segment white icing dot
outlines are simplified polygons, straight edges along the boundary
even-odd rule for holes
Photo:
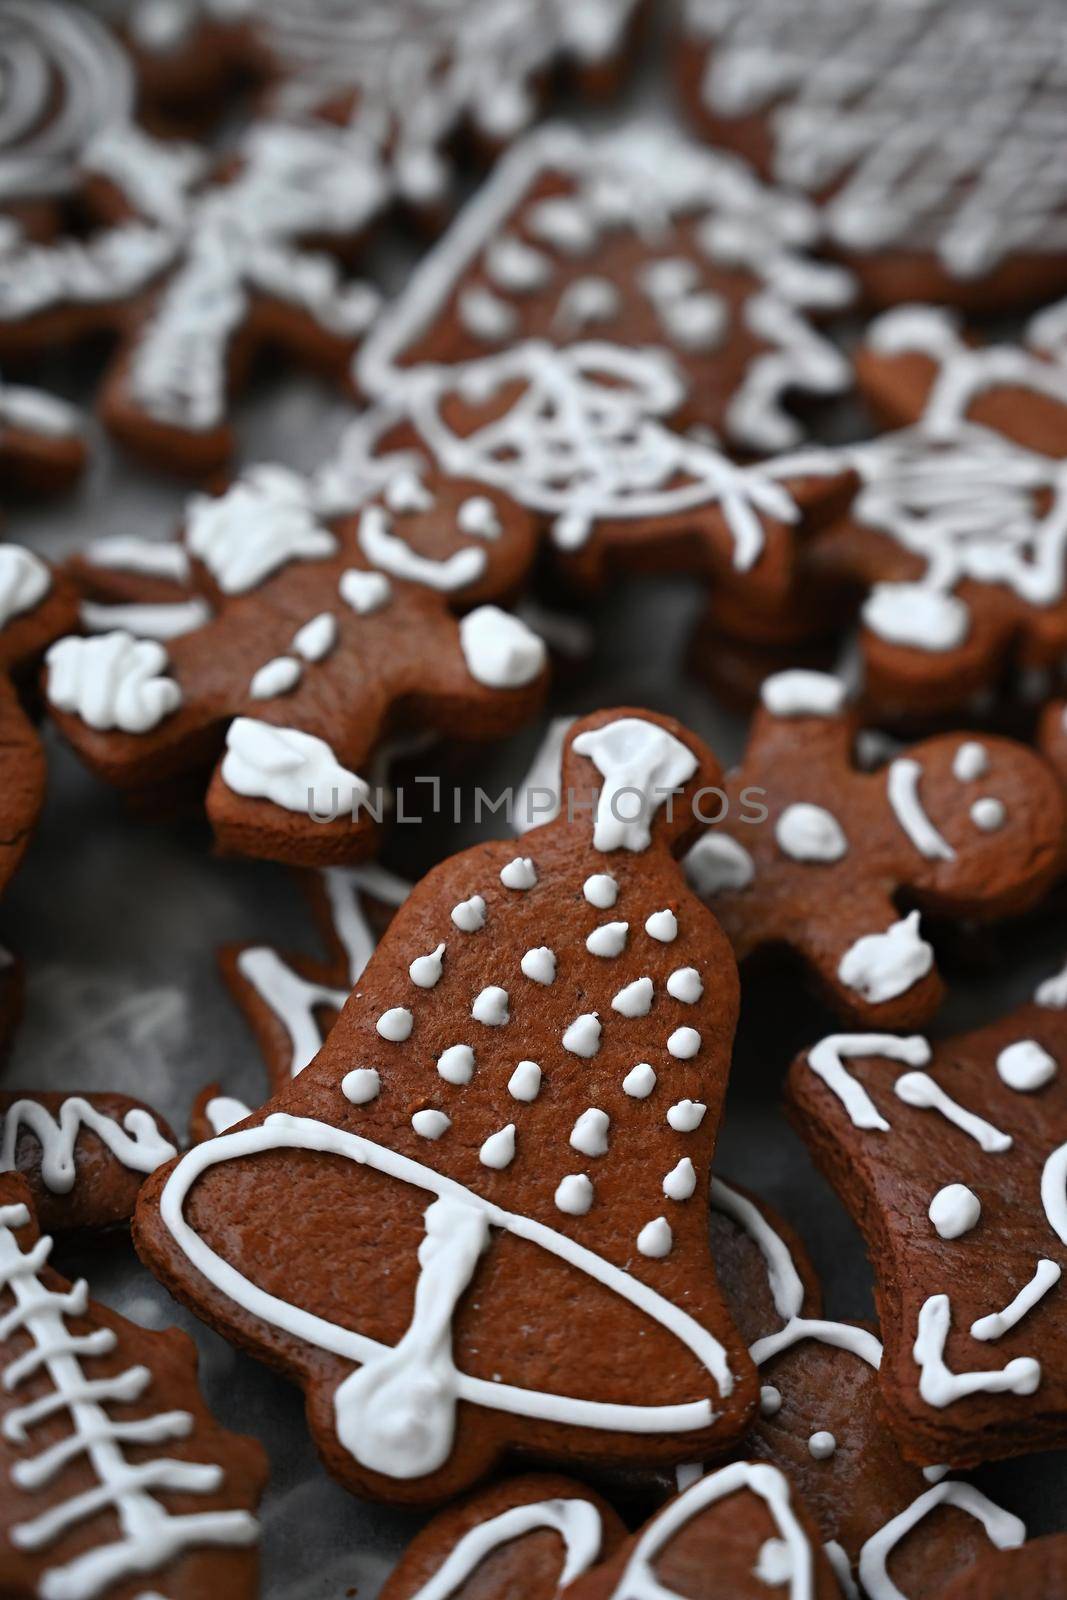
[[[338,583],[338,592],[347,605],[359,615],[370,615],[385,606],[391,598],[391,586],[387,577],[380,573],[352,568],[343,573]]]
[[[1033,1039],[1019,1041],[1006,1047],[998,1054],[996,1064],[998,1075],[1009,1088],[1022,1093],[1035,1091],[1043,1087],[1056,1076],[1058,1065],[1055,1059]]]
[[[601,925],[592,931],[586,940],[586,947],[589,953],[605,958],[617,957],[625,947],[628,935],[628,922],[612,922]]]
[[[616,903],[618,892],[618,884],[615,878],[608,874],[593,874],[584,881],[583,894],[588,903],[599,909],[609,909]]]
[[[542,1075],[539,1065],[531,1060],[523,1060],[518,1063],[508,1082],[508,1090],[513,1099],[529,1103],[536,1099],[541,1087]]]
[[[532,859],[528,857],[517,857],[500,870],[500,881],[505,887],[515,890],[528,890],[537,883],[537,874]]]
[[[573,1174],[564,1177],[556,1188],[554,1199],[556,1207],[562,1212],[576,1216],[582,1216],[588,1213],[592,1205],[594,1194],[593,1186],[589,1178],[583,1174]]]
[[[644,1099],[648,1097],[655,1087],[657,1079],[653,1068],[648,1063],[639,1063],[629,1071],[623,1081],[622,1087],[627,1095],[636,1099]]]
[[[928,1208],[929,1218],[939,1236],[944,1239],[954,1239],[971,1230],[978,1222],[981,1212],[981,1203],[971,1189],[959,1182],[942,1187],[933,1197]]]
[[[472,1048],[464,1044],[456,1044],[445,1049],[437,1060],[437,1072],[443,1080],[454,1085],[464,1085],[470,1082],[473,1075],[475,1064],[475,1056]]]
[[[774,1416],[782,1407],[782,1397],[780,1391],[773,1385],[762,1385],[760,1391],[760,1411],[763,1416]]]
[[[724,891],[745,889],[755,878],[755,863],[749,852],[739,843],[728,835],[720,833],[707,833],[700,838],[687,853],[683,863],[687,881],[693,890],[704,899]]]
[[[604,1111],[590,1107],[581,1114],[574,1124],[569,1140],[571,1147],[590,1157],[597,1157],[606,1154],[608,1147],[608,1134],[610,1119]]]
[[[509,1124],[485,1140],[479,1151],[479,1160],[484,1166],[496,1170],[503,1170],[511,1163],[515,1154],[516,1129],[514,1124]]]
[[[302,675],[302,665],[295,659],[288,656],[280,656],[269,661],[254,674],[249,687],[249,695],[256,700],[268,699],[288,692],[297,685]]]
[[[509,997],[507,991],[500,987],[493,985],[483,989],[474,1000],[471,1013],[472,1017],[484,1025],[494,1027],[503,1026],[509,1022]]]
[[[781,1589],[795,1577],[795,1566],[793,1553],[787,1541],[781,1538],[771,1537],[764,1540],[760,1547],[753,1573],[763,1586],[774,1589]]]
[[[443,965],[442,959],[446,946],[442,941],[432,953],[415,958],[409,966],[409,977],[419,988],[428,989],[434,988],[442,975]]]
[[[683,1201],[691,1197],[696,1188],[696,1174],[692,1161],[686,1156],[665,1176],[662,1187],[666,1197],[676,1201]]]
[[[522,956],[520,967],[525,976],[542,985],[549,985],[554,982],[556,974],[556,957],[552,950],[546,947],[539,947],[528,951]]]
[[[843,680],[833,675],[802,669],[790,669],[770,676],[763,681],[760,692],[762,704],[774,716],[783,718],[808,716],[829,717],[839,715],[845,706],[848,691]]]
[[[698,971],[692,967],[677,969],[669,975],[666,986],[669,994],[674,998],[686,1004],[695,1004],[703,995],[703,984]]]
[[[691,1132],[698,1129],[706,1113],[706,1104],[688,1099],[683,1099],[669,1108],[667,1118],[669,1125],[677,1132]]]
[[[338,624],[336,618],[329,612],[322,612],[302,626],[293,637],[292,644],[297,653],[309,662],[320,662],[333,648],[336,642],[338,633]]]
[[[977,741],[966,741],[958,747],[953,760],[953,775],[961,782],[973,781],[985,775],[989,768],[989,758],[987,748]]]
[[[461,647],[468,670],[476,682],[491,688],[516,688],[531,683],[543,670],[547,657],[547,650],[543,640],[519,618],[492,605],[484,605],[467,614],[459,624]]]
[[[451,920],[462,932],[472,933],[479,930],[484,926],[486,918],[486,905],[482,896],[476,894],[454,907],[451,913]]]
[[[785,808],[775,824],[775,838],[784,855],[801,862],[825,863],[839,860],[847,853],[848,847],[846,836],[840,824],[830,811],[823,807],[800,801]]]
[[[653,984],[650,978],[642,977],[627,985],[615,995],[611,1003],[614,1010],[627,1017],[635,1017],[646,1016],[651,1010],[653,998]]]
[[[649,916],[645,923],[645,931],[656,940],[666,943],[674,941],[678,933],[678,923],[674,912],[669,909],[664,909]]]
[[[465,329],[475,337],[487,341],[500,341],[511,337],[515,331],[517,317],[513,307],[484,286],[474,285],[465,289],[459,298],[458,307],[459,318]]]
[[[600,1048],[601,1026],[596,1012],[578,1016],[568,1027],[564,1033],[562,1041],[563,1047],[570,1052],[581,1057],[593,1057]]]
[[[386,506],[396,514],[410,514],[433,509],[435,499],[415,471],[404,469],[397,472],[386,485],[383,496]]]
[[[636,1241],[638,1250],[644,1256],[655,1259],[662,1259],[669,1254],[673,1244],[673,1235],[670,1225],[664,1217],[659,1217],[645,1225],[641,1230]]]
[[[811,1434],[808,1443],[808,1449],[813,1458],[817,1460],[824,1460],[830,1458],[836,1450],[836,1440],[833,1434],[826,1430],[819,1430]]]
[[[903,994],[930,971],[933,965],[933,949],[920,935],[920,913],[914,911],[884,932],[862,936],[843,955],[838,968],[838,977],[842,983],[855,990],[868,1002],[879,1003]]]
[[[350,1072],[343,1078],[341,1086],[343,1094],[352,1103],[358,1105],[366,1104],[376,1099],[380,1091],[380,1076],[375,1068],[358,1068]]]
[[[414,1114],[411,1119],[412,1128],[419,1136],[432,1140],[438,1140],[451,1126],[451,1119],[443,1112],[433,1109],[425,1109]]]
[[[502,531],[502,525],[497,509],[492,500],[485,496],[472,496],[462,502],[458,510],[457,523],[461,532],[468,536],[481,538],[492,541],[498,538]]]
[[[966,604],[956,596],[939,592],[922,583],[875,583],[863,604],[861,614],[865,626],[888,642],[937,653],[950,651],[962,644],[970,631],[970,613]]]
[[[701,1045],[701,1037],[698,1031],[690,1027],[682,1027],[675,1030],[668,1039],[667,1047],[670,1054],[675,1058],[685,1060],[691,1059],[699,1052]]]
[[[1001,801],[993,797],[982,797],[975,801],[969,810],[973,821],[980,830],[988,832],[998,831],[1003,825],[1006,819],[1006,808]]]
[[[395,1007],[386,1011],[377,1019],[376,1030],[382,1038],[391,1042],[403,1042],[410,1036],[413,1025],[413,1014],[405,1007]]]

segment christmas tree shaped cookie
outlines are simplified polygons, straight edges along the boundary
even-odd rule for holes
[[[435,1500],[474,1481],[510,1446],[543,1458],[634,1466],[690,1460],[739,1437],[755,1400],[754,1373],[717,1290],[708,1242],[706,1189],[739,998],[733,955],[712,916],[687,889],[675,857],[694,832],[696,796],[719,776],[713,756],[677,722],[641,711],[599,711],[572,728],[564,755],[564,805],[559,817],[521,841],[485,843],[435,868],[401,907],[315,1062],[238,1130],[206,1142],[148,1182],[136,1221],[138,1249],[170,1289],[238,1343],[290,1374],[306,1389],[311,1427],[329,1468],[352,1489],[400,1501]]]

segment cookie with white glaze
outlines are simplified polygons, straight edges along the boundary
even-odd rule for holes
[[[941,735],[905,748],[872,771],[860,767],[855,754],[860,719],[847,702],[844,684],[834,676],[796,670],[765,680],[744,756],[705,815],[723,818],[696,842],[685,864],[691,884],[717,915],[742,961],[761,949],[785,949],[801,962],[829,1006],[850,1026],[883,1028],[912,1027],[931,1018],[943,993],[932,947],[924,935],[922,913],[969,922],[989,922],[1021,913],[1036,904],[1060,874],[1066,816],[1054,773],[1028,747],[1002,738]]]
[[[223,1430],[206,1409],[197,1383],[195,1346],[177,1329],[150,1332],[90,1299],[85,1281],[71,1285],[48,1265],[52,1240],[39,1234],[26,1185],[15,1175],[0,1176],[0,1297],[3,1303],[0,1456],[0,1585],[6,1595],[60,1597],[66,1600],[132,1600],[156,1589],[180,1600],[204,1600],[221,1593],[249,1600],[258,1592],[257,1525],[253,1512],[266,1485],[266,1461],[258,1442]]]
[[[826,244],[857,274],[867,298],[880,306],[927,298],[986,311],[1047,297],[1067,284],[1067,186],[1057,178],[1060,109],[1054,82],[1067,54],[1067,35],[1059,7],[1035,0],[1005,8],[991,0],[961,6],[942,0],[901,8],[866,0],[851,6],[845,28],[834,0],[754,0],[687,0],[677,60],[681,94],[696,125],[711,143],[738,149],[766,176],[819,202]]]
[[[328,1469],[350,1487],[391,1501],[429,1502],[470,1485],[509,1447],[538,1458],[622,1468],[675,1462],[737,1440],[755,1404],[754,1376],[714,1281],[704,1196],[738,1004],[734,961],[714,919],[687,890],[675,857],[694,830],[693,796],[719,773],[711,753],[676,721],[625,709],[590,715],[571,730],[563,766],[572,810],[522,839],[482,844],[434,868],[399,910],[317,1058],[267,1107],[151,1178],[139,1202],[136,1247],[171,1290],[232,1339],[293,1377],[307,1390],[310,1426]],[[277,1196],[287,1195],[280,1231]]]
[[[219,499],[194,498],[180,545],[158,546],[135,540],[101,541],[73,569],[93,603],[85,619],[109,630],[91,638],[64,638],[48,652],[47,695],[54,720],[88,766],[102,778],[135,795],[201,775],[209,818],[222,848],[308,866],[355,862],[374,852],[384,812],[382,794],[372,789],[373,763],[388,739],[400,732],[432,732],[480,742],[516,731],[538,710],[547,684],[546,646],[520,619],[492,605],[478,605],[458,619],[452,609],[510,588],[533,555],[533,529],[525,514],[468,480],[396,474],[358,518],[331,524],[318,514],[305,479],[279,466],[252,471]]]
[[[789,1075],[788,1101],[796,1126],[864,1233],[875,1273],[875,1291],[885,1348],[880,1375],[890,1425],[907,1459],[963,1466],[1064,1443],[1067,1388],[1058,1355],[1067,1257],[1067,1130],[1062,1063],[1067,1046],[1067,987],[1062,974],[1040,984],[1032,1002],[974,1032],[933,1045],[920,1035],[832,1034],[796,1060]]]

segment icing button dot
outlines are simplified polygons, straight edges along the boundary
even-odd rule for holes
[[[699,1128],[706,1112],[706,1104],[685,1099],[671,1106],[667,1113],[668,1124],[677,1132],[692,1132]]]
[[[596,1013],[581,1014],[565,1030],[562,1041],[563,1047],[571,1053],[586,1058],[594,1056],[599,1049],[601,1036],[601,1025]]]
[[[508,1082],[508,1092],[514,1099],[528,1103],[536,1099],[541,1087],[542,1075],[539,1065],[531,1060],[525,1060],[518,1063]]]
[[[411,1119],[411,1125],[416,1134],[424,1138],[436,1141],[451,1127],[451,1119],[443,1112],[432,1109],[425,1109],[414,1114]]]
[[[602,925],[592,931],[586,939],[586,948],[590,953],[603,958],[612,958],[618,956],[626,946],[629,925],[625,922],[611,922]]]
[[[670,1253],[673,1243],[673,1231],[665,1218],[659,1217],[645,1225],[638,1234],[637,1249],[644,1256],[654,1259],[662,1259]]]
[[[392,1042],[402,1042],[409,1038],[413,1025],[413,1014],[404,1007],[395,1007],[386,1011],[377,1019],[376,1030],[383,1039]]]
[[[808,1442],[808,1448],[812,1457],[817,1460],[825,1460],[832,1456],[836,1449],[836,1440],[833,1434],[826,1430],[818,1430],[811,1435]]]
[[[520,966],[524,975],[533,981],[546,986],[554,982],[556,975],[556,958],[554,952],[546,946],[528,950],[521,959]]]
[[[442,977],[443,966],[442,959],[446,946],[442,941],[432,953],[417,958],[409,965],[409,975],[413,983],[424,989],[432,989]]]
[[[699,1051],[701,1047],[701,1037],[698,1031],[690,1027],[682,1027],[675,1030],[668,1039],[667,1047],[670,1054],[675,1058],[685,1060],[692,1059]]]
[[[367,1104],[376,1099],[380,1091],[380,1076],[375,1068],[358,1068],[350,1072],[343,1078],[341,1086],[343,1094],[352,1104],[359,1105]]]
[[[495,1027],[507,1024],[509,1020],[509,997],[507,991],[498,986],[488,986],[480,992],[473,1002],[471,1015],[474,1019],[487,1026]]]
[[[437,1060],[437,1072],[444,1081],[459,1086],[467,1084],[473,1076],[475,1064],[475,1056],[472,1048],[464,1044],[456,1044],[445,1049]]]
[[[1034,1040],[1028,1039],[1018,1041],[1006,1047],[998,1054],[996,1064],[998,1075],[1009,1088],[1021,1093],[1033,1092],[1045,1086],[1056,1076],[1058,1069],[1057,1061]]]
[[[627,1017],[632,1018],[646,1016],[651,1010],[653,999],[653,984],[650,978],[642,977],[627,985],[615,995],[611,1003],[614,1010]]]
[[[586,879],[583,888],[583,894],[586,901],[598,909],[610,909],[616,902],[618,895],[618,883],[612,875],[600,873],[592,875]]]
[[[980,830],[987,832],[997,831],[1003,826],[1006,819],[1006,808],[1000,800],[992,797],[982,797],[975,801],[969,810],[973,821]]]
[[[451,913],[451,920],[460,931],[471,933],[478,931],[486,924],[486,905],[482,896],[476,894],[455,906]]]
[[[496,1170],[503,1170],[512,1162],[515,1153],[516,1133],[515,1124],[508,1124],[502,1129],[490,1136],[482,1145],[479,1152],[479,1160],[486,1167]]]
[[[943,1186],[932,1198],[928,1210],[929,1218],[939,1236],[944,1239],[954,1239],[971,1230],[978,1222],[981,1212],[981,1202],[969,1187],[959,1183]]]
[[[666,986],[669,994],[674,998],[686,1004],[695,1004],[703,995],[703,984],[699,972],[692,966],[675,970],[669,975]]]
[[[656,1085],[657,1079],[654,1069],[648,1063],[639,1063],[633,1067],[623,1080],[623,1090],[629,1096],[636,1099],[645,1099],[651,1094]]]
[[[605,1111],[595,1108],[589,1108],[581,1114],[575,1123],[569,1139],[572,1148],[590,1157],[598,1157],[607,1153],[610,1119]]]
[[[760,1411],[763,1416],[773,1416],[782,1408],[782,1395],[775,1385],[762,1385],[760,1391]]]
[[[653,938],[664,943],[674,942],[678,933],[678,923],[675,913],[669,909],[664,909],[649,916],[645,923],[645,930]]]
[[[663,1192],[667,1198],[681,1202],[691,1197],[696,1187],[696,1174],[692,1161],[687,1157],[679,1161],[663,1180]]]
[[[572,1174],[563,1178],[555,1190],[554,1203],[561,1212],[579,1217],[587,1214],[593,1204],[594,1192],[592,1182],[583,1174]]]
[[[516,857],[514,860],[504,866],[499,874],[501,883],[507,888],[519,891],[531,889],[537,882],[537,873],[531,858]]]

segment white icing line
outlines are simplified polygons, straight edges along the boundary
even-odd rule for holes
[[[887,791],[889,802],[900,825],[916,849],[927,859],[954,860],[956,853],[936,828],[924,810],[919,795],[919,785],[923,771],[921,763],[913,759],[901,757],[890,763],[887,776]]]

